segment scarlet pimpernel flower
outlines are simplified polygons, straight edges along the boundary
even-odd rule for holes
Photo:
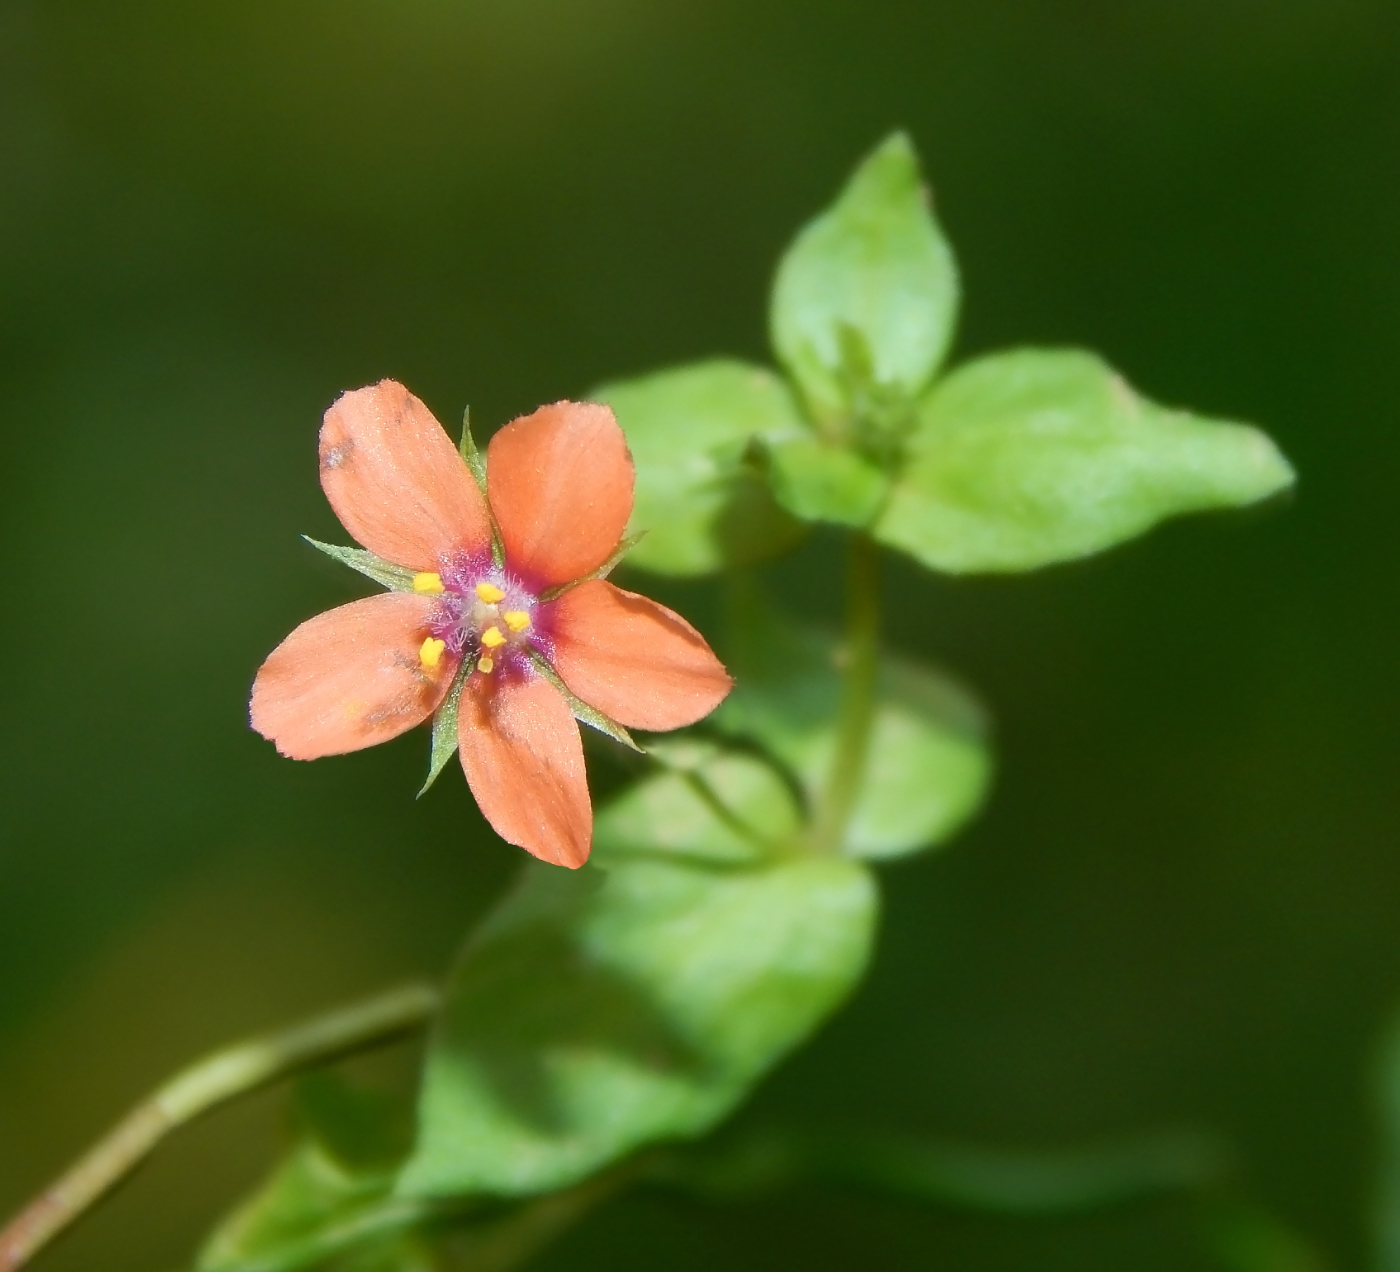
[[[600,578],[619,556],[633,501],[634,470],[622,431],[607,406],[559,401],[513,421],[496,433],[475,473],[425,405],[402,386],[389,380],[342,395],[325,415],[319,446],[321,486],[344,527],[384,568],[374,573],[396,589],[322,613],[297,627],[264,661],[252,689],[251,725],[289,758],[308,759],[355,751],[398,736],[450,706],[456,711],[458,752],[472,793],[497,834],[544,860],[575,868],[587,860],[591,843],[592,813],[577,718],[625,738],[625,727],[661,732],[693,723],[715,709],[733,683],[701,635],[676,613]]]

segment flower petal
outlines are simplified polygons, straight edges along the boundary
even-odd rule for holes
[[[354,751],[394,738],[428,718],[439,705],[452,680],[457,660],[447,658],[431,671],[423,667],[418,656],[434,601],[430,597],[386,592],[323,613],[301,624],[268,656],[256,676],[250,704],[251,727],[275,744],[282,755],[303,760]]]
[[[586,403],[559,402],[512,421],[491,438],[487,458],[489,499],[500,530],[509,566],[536,590],[577,579],[602,565],[621,539],[633,506],[634,467],[622,431],[609,407]]]
[[[459,752],[469,786],[486,818],[502,838],[551,863],[577,869],[587,860],[591,844],[592,814],[579,729],[560,693],[542,677],[524,672],[510,676],[471,675],[464,686],[459,713]]]
[[[417,570],[437,569],[442,559],[460,551],[476,553],[490,544],[490,527],[484,497],[453,443],[426,406],[399,383],[386,379],[376,385],[344,393],[325,414],[319,445],[321,485],[338,518],[357,542],[390,562]]]
[[[690,724],[710,713],[730,691],[733,681],[699,632],[676,613],[648,599],[595,579],[568,591],[551,606],[550,619],[555,648],[553,664],[571,692],[625,726],[660,731]]]

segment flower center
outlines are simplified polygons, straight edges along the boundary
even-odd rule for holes
[[[435,668],[445,653],[473,660],[476,671],[490,676],[499,665],[526,658],[530,651],[538,599],[501,571],[493,567],[475,568],[469,564],[456,568],[448,567],[442,572],[422,572],[415,575],[412,586],[417,593],[439,597],[428,622],[429,633],[418,653],[424,668]]]

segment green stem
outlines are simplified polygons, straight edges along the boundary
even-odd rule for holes
[[[878,666],[878,646],[880,613],[879,554],[873,539],[858,531],[851,540],[848,558],[844,657],[844,682],[835,749],[825,790],[817,811],[816,842],[817,850],[835,854],[843,843],[864,780],[874,713]]]
[[[138,1106],[47,1189],[34,1199],[0,1233],[0,1272],[18,1269],[143,1161],[166,1135],[220,1104],[247,1093],[300,1068],[372,1045],[424,1026],[439,1004],[439,992],[427,985],[409,985],[275,1032],[221,1049],[177,1074]]]

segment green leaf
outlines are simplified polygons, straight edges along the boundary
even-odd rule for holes
[[[380,1228],[393,1175],[362,1175],[351,1171],[315,1139],[303,1138],[268,1180],[216,1230],[196,1259],[196,1272],[247,1272],[308,1266],[330,1254],[369,1243],[369,1254],[378,1253],[384,1243],[397,1241],[404,1225],[401,1220]]]
[[[399,1185],[400,1195],[529,1194],[565,1187],[650,1141],[699,1135],[729,1112],[769,1068],[810,1033],[848,993],[867,962],[877,906],[873,880],[859,864],[832,858],[792,860],[750,868],[710,868],[657,856],[623,859],[573,872],[531,863],[522,882],[470,943],[455,973],[440,1028],[430,1044],[419,1114],[419,1141]]]
[[[324,543],[307,536],[302,536],[304,540],[319,550],[378,583],[389,590],[411,592],[413,588],[414,571],[391,563],[367,550]]]
[[[802,229],[779,265],[771,301],[770,328],[776,355],[798,382],[818,422],[839,422],[867,412],[869,395],[911,402],[931,380],[950,345],[956,318],[959,284],[954,257],[932,214],[913,147],[905,135],[898,132],[882,143],[856,170],[833,205]]]
[[[775,439],[803,433],[807,427],[787,386],[771,372],[736,361],[716,360],[600,386],[589,397],[612,406],[627,437],[636,467],[636,493],[631,529],[647,535],[631,552],[628,564],[664,574],[699,575],[772,556],[791,547],[804,530],[776,506],[760,470],[748,455],[753,438]]]
[[[908,441],[909,461],[873,534],[879,541],[907,552],[927,566],[954,573],[1027,570],[1088,555],[1140,534],[1164,518],[1188,512],[1254,503],[1288,486],[1294,479],[1291,467],[1263,433],[1242,424],[1214,422],[1157,406],[1143,398],[1095,355],[1082,351],[1025,349],[992,355],[967,364],[939,383],[922,404],[918,428]]]
[[[458,725],[460,710],[460,700],[466,678],[471,673],[475,662],[474,658],[464,657],[459,666],[452,685],[433,719],[430,748],[430,767],[428,776],[417,797],[421,798],[434,783],[458,750]]]
[[[350,1086],[334,1074],[316,1071],[298,1082],[296,1107],[300,1133],[291,1151],[258,1189],[219,1225],[198,1256],[195,1272],[289,1272],[309,1266],[343,1272],[428,1272],[436,1266],[428,1250],[407,1232],[434,1212],[392,1196],[392,1186],[410,1140],[411,1125],[398,1101],[379,1092]]]
[[[756,757],[694,739],[674,738],[653,744],[649,752],[665,769],[633,784],[600,811],[594,826],[594,852],[601,865],[628,854],[663,854],[711,862],[752,863],[772,854],[794,840],[801,827],[801,812],[790,788],[768,763]]]
[[[944,675],[888,653],[883,657],[864,785],[856,803],[843,850],[848,856],[871,859],[896,857],[944,842],[977,811],[985,797],[991,778],[991,757],[985,742],[986,717],[972,696]],[[825,786],[835,748],[842,687],[837,646],[829,637],[798,628],[763,605],[747,605],[737,614],[727,654],[737,685],[711,719],[725,733],[753,739],[789,768],[815,803]]]
[[[807,437],[778,442],[766,448],[770,484],[779,505],[801,521],[826,522],[860,528],[870,525],[883,504],[888,488],[887,478],[878,468],[856,452]]]

